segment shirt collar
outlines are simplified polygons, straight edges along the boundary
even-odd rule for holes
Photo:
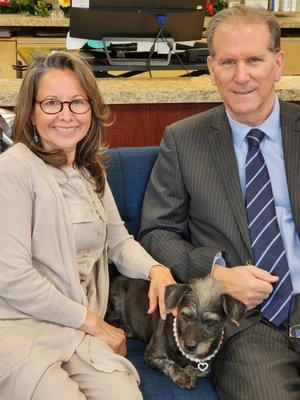
[[[280,137],[280,105],[277,97],[276,97],[274,106],[272,112],[268,118],[261,124],[257,126],[249,126],[239,122],[233,119],[229,113],[229,112],[226,108],[226,112],[229,122],[231,128],[234,145],[240,148],[246,136],[250,129],[256,128],[262,130],[273,142],[277,141]]]

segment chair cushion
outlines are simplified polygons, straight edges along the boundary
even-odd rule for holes
[[[127,339],[127,345],[128,353],[127,357],[135,366],[139,373],[141,381],[140,389],[142,390],[144,400],[218,400],[220,399],[213,386],[211,379],[207,378],[198,378],[197,381],[196,387],[191,389],[183,389],[178,386],[166,375],[153,369],[147,365],[144,359],[144,354],[146,343],[142,341],[134,339]]]

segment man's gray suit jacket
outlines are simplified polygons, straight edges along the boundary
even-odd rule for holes
[[[139,238],[153,257],[171,268],[176,278],[185,282],[193,278],[203,276],[210,273],[213,261],[217,253],[221,252],[228,266],[244,265],[253,259],[245,209],[230,127],[224,106],[220,106],[180,121],[168,126],[161,144],[160,153],[152,171],[144,200],[142,222]],[[297,232],[300,233],[300,107],[295,104],[280,101],[280,116],[283,139],[284,160],[291,206]]]

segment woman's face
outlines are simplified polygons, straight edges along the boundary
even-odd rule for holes
[[[75,100],[75,107],[89,99],[87,94],[76,77],[74,71],[66,69],[64,70],[54,69],[42,75],[36,95],[36,102],[33,108],[32,117],[32,121],[35,125],[41,141],[45,149],[60,149],[65,151],[68,159],[68,165],[72,165],[75,157],[76,147],[79,141],[83,139],[88,132],[91,122],[91,109],[82,114],[77,114],[71,111],[67,103],[63,104],[63,109],[59,112],[55,114],[48,114],[44,112],[38,102],[47,100],[47,106],[42,108],[48,111],[49,106],[52,113],[51,107],[55,104],[57,100],[61,102],[70,102]]]

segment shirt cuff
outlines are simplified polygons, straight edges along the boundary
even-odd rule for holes
[[[223,253],[219,252],[215,255],[212,266],[212,269],[215,264],[222,266],[226,266],[226,263],[223,257],[222,258],[222,254]]]

